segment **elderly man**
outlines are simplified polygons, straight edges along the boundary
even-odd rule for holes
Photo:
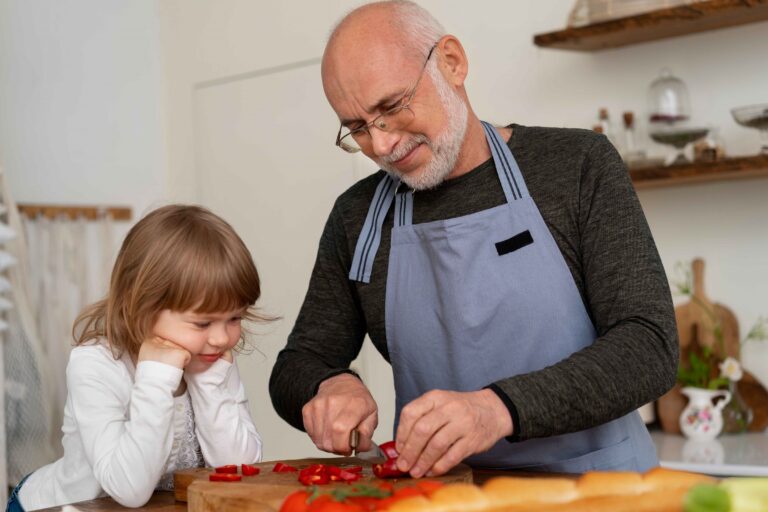
[[[407,0],[366,4],[347,15],[332,32],[322,60],[322,80],[327,99],[342,123],[335,144],[347,152],[361,151],[384,169],[354,185],[338,198],[325,227],[305,301],[285,349],[280,353],[269,382],[273,403],[284,419],[307,432],[321,450],[348,455],[350,431],[359,430],[361,450],[367,448],[377,424],[377,405],[363,382],[348,367],[359,351],[366,333],[393,368],[396,396],[398,467],[415,477],[443,474],[462,460],[476,467],[510,468],[577,473],[595,469],[645,470],[657,463],[654,446],[635,408],[660,396],[674,384],[678,352],[673,309],[664,271],[625,167],[605,137],[585,130],[524,127],[516,124],[498,128],[480,121],[473,112],[464,85],[469,65],[461,43],[423,9]]]

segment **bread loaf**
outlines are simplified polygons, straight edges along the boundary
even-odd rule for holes
[[[714,483],[714,479],[706,475],[656,468],[644,474],[629,472],[589,472],[576,479],[540,477],[496,477],[480,486],[469,484],[449,484],[436,490],[429,498],[422,496],[404,499],[393,504],[389,510],[393,512],[466,512],[472,511],[489,512],[682,512],[684,497],[689,488],[698,483]]]

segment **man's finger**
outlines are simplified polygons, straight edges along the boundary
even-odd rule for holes
[[[452,445],[449,450],[440,457],[425,474],[427,477],[439,476],[445,474],[461,462],[465,458],[471,454],[471,450],[469,448],[469,443],[465,438],[461,438]]]
[[[462,427],[459,423],[446,421],[439,428],[435,429],[418,456],[414,459],[409,472],[415,478],[419,478],[425,475],[440,458],[448,452],[452,445],[458,441],[462,435]]]
[[[398,469],[405,472],[411,472],[416,462],[423,457],[423,453],[426,448],[435,434],[450,423],[451,418],[437,410],[432,411],[421,417],[413,426],[408,437],[403,444],[402,450],[397,450],[401,453],[398,459]],[[429,460],[430,464],[424,467],[422,472],[419,476],[423,475],[430,466],[433,460]]]
[[[396,445],[398,450],[401,454],[405,449],[405,444],[411,435],[413,427],[425,415],[432,411],[435,407],[435,404],[432,393],[428,393],[416,399],[405,406],[402,410],[400,415],[398,428],[396,434]]]

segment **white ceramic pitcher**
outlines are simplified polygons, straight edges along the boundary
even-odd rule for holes
[[[688,404],[682,412],[680,418],[680,426],[684,435],[690,439],[698,441],[706,441],[715,439],[720,433],[723,427],[722,409],[731,399],[731,393],[726,390],[712,390],[694,387],[686,387],[681,390],[689,399]],[[713,403],[713,398],[722,397],[717,403]]]

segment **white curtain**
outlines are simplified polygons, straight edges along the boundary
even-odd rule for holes
[[[49,380],[51,400],[52,433],[56,454],[61,455],[60,430],[67,393],[66,384],[66,366],[73,344],[72,329],[74,320],[85,306],[103,297],[108,287],[108,274],[115,251],[112,224],[109,216],[105,215],[96,221],[89,221],[83,218],[73,220],[63,215],[52,220],[45,217],[24,218],[23,223],[25,236],[28,243],[27,272],[30,296],[36,328],[49,364]]]
[[[0,208],[6,207],[9,226],[17,236],[5,245],[5,250],[16,259],[15,265],[0,273],[0,310],[4,291],[10,296],[14,308],[5,312],[6,330],[3,335],[1,367],[5,370],[4,419],[7,451],[1,462],[7,462],[7,481],[12,487],[25,475],[61,456],[61,428],[66,397],[66,367],[73,344],[72,329],[74,320],[84,306],[103,297],[107,290],[109,273],[119,244],[111,218],[105,214],[95,221],[60,217],[52,220],[44,217],[28,218],[20,216],[3,181],[0,181]]]

